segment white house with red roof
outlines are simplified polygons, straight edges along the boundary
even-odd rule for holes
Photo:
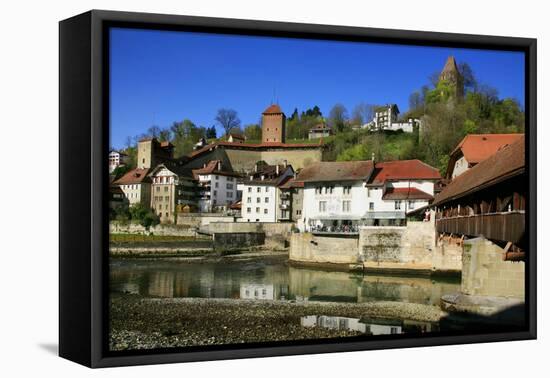
[[[304,183],[302,218],[301,225],[303,230],[352,231],[363,225],[379,226],[390,225],[403,225],[407,215],[426,207],[433,200],[435,185],[441,178],[438,170],[418,160],[406,160],[389,162],[360,161],[340,162],[319,162],[303,169],[296,179]]]

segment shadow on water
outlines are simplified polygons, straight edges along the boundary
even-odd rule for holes
[[[524,304],[518,304],[489,315],[484,315],[461,312],[453,312],[439,320],[441,331],[451,332],[458,331],[485,332],[489,333],[500,332],[509,332],[524,331],[526,328],[526,308]]]

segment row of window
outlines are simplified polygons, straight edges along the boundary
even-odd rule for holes
[[[252,199],[251,197],[247,197],[247,203],[252,203]],[[256,203],[261,203],[261,197],[257,197],[256,199]],[[264,199],[264,203],[269,203],[269,197],[265,197]]]
[[[164,196],[155,196],[154,199],[156,202],[163,201],[163,197]],[[164,199],[164,201],[167,201],[168,202],[170,198],[169,196],[165,196]]]
[[[138,189],[139,185],[137,184],[130,184],[128,185],[121,185],[121,188],[124,189],[132,190],[134,189]]]
[[[333,186],[319,186],[315,188],[315,194],[333,194],[334,192],[335,187]],[[344,195],[350,195],[351,193],[351,186],[343,186],[342,190]]]
[[[247,213],[249,213],[249,215],[252,211],[253,210],[249,207],[247,207]],[[258,207],[256,207],[255,210],[256,213],[260,213],[260,208]],[[268,214],[268,210],[266,207],[263,211],[264,214]]]
[[[261,193],[261,187],[260,186],[256,187],[256,193]],[[248,189],[248,193],[252,193],[253,188],[249,186]],[[266,193],[270,191],[270,187],[266,186],[265,189],[265,191]]]
[[[156,192],[160,192],[161,187],[160,186],[156,186]],[[170,187],[166,186],[164,188],[164,192],[168,192],[169,188]]]
[[[342,212],[346,213],[351,212],[351,201],[345,199],[342,203]],[[327,201],[319,201],[318,206],[318,210],[321,214],[327,211]],[[394,210],[402,210],[402,201],[397,199],[394,203]],[[408,201],[408,209],[415,209],[415,201]],[[369,210],[374,212],[374,202],[369,202]]]

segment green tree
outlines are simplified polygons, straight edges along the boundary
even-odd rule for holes
[[[262,130],[260,126],[256,124],[249,124],[244,127],[244,135],[246,136],[247,140],[253,141],[257,141],[261,140],[262,136]]]

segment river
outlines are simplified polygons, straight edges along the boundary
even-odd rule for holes
[[[289,266],[283,259],[255,259],[243,261],[207,262],[203,261],[197,262],[170,260],[112,259],[110,266],[110,289],[112,293],[123,293],[138,294],[144,297],[177,298],[221,298],[267,300],[288,300],[357,303],[375,301],[391,301],[434,305],[438,305],[442,295],[460,290],[460,279],[437,279],[422,277],[404,277],[355,273]]]

